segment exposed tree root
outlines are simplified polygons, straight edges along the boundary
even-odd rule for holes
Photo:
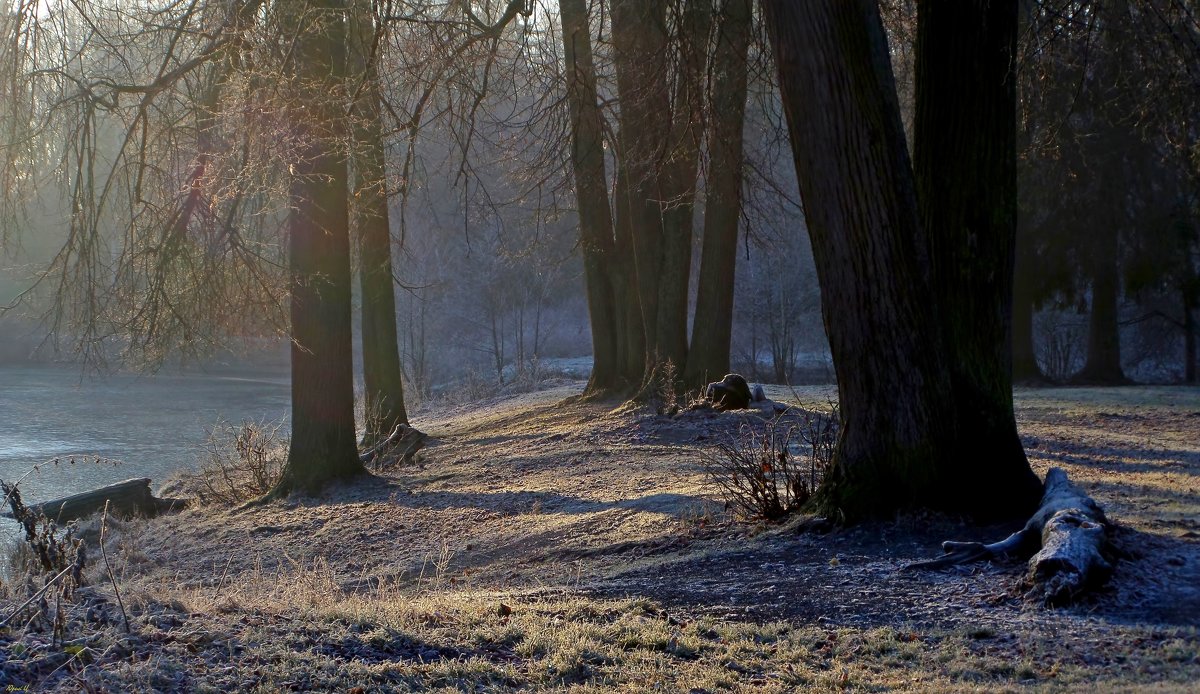
[[[1112,555],[1108,543],[1109,524],[1100,506],[1070,481],[1062,468],[1052,468],[1047,472],[1043,497],[1038,509],[1021,530],[998,542],[990,543],[948,541],[943,543],[944,555],[936,559],[910,564],[905,569],[936,569],[978,561],[1009,558],[1028,558],[1027,582],[1032,596],[1049,605],[1059,605],[1071,602],[1091,587],[1105,581],[1112,572],[1112,565],[1105,555]]]

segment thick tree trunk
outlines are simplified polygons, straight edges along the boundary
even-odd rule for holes
[[[358,241],[361,297],[361,323],[366,422],[363,443],[369,447],[408,420],[405,405],[399,353],[392,262],[390,220],[382,129],[379,84],[375,57],[371,53],[376,47],[372,13],[366,0],[354,0],[354,29],[350,51],[352,72],[363,80],[353,111],[353,147],[355,174],[354,197],[354,227]]]
[[[627,386],[622,377],[619,325],[621,306],[616,299],[613,224],[608,198],[602,123],[599,109],[586,3],[582,0],[560,0],[563,34],[568,103],[571,121],[571,161],[574,174],[586,289],[592,335],[594,364],[587,392],[594,394],[624,390]]]
[[[818,495],[818,504],[848,519],[886,515],[898,508],[919,506],[971,512],[989,490],[957,488],[957,467],[967,462],[950,455],[954,438],[954,411],[943,336],[935,316],[925,236],[918,218],[916,197],[884,32],[875,0],[764,0],[762,7],[771,36],[786,116],[821,289],[823,313],[838,381],[842,420],[841,438],[832,467]]]
[[[615,256],[612,265],[617,311],[617,326],[620,373],[630,392],[644,381],[647,358],[646,340],[639,294],[637,287],[637,274],[633,246],[633,232],[627,181],[625,169],[618,164],[614,195],[615,219]]]
[[[316,493],[329,481],[363,472],[355,441],[351,310],[351,277],[346,156],[337,143],[344,142],[344,117],[338,103],[329,96],[338,92],[345,77],[345,0],[313,0],[288,5],[287,27],[295,31],[293,56],[289,65],[291,126],[298,150],[292,169],[288,226],[291,284],[290,312],[292,335],[291,361],[292,431],[287,463],[274,495],[294,490]]]
[[[738,237],[741,208],[744,115],[747,92],[747,55],[751,32],[752,8],[750,0],[724,0],[720,11],[712,70],[713,80],[708,137],[709,161],[702,251],[690,348],[685,371],[685,385],[690,388],[697,388],[729,371]]]
[[[975,511],[982,516],[1022,515],[1036,504],[1042,485],[1028,464],[1016,427],[1012,397],[1012,323],[1017,201],[1016,176],[1016,88],[1015,61],[1018,21],[1018,0],[918,0],[914,175],[929,242],[934,294],[938,303],[938,318],[945,333],[961,459],[955,471],[956,483],[964,489],[988,489],[987,497],[976,500]]]

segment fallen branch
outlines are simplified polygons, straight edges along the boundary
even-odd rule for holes
[[[1112,565],[1105,556],[1108,551],[1108,522],[1100,506],[1070,481],[1062,468],[1051,468],[1046,475],[1044,494],[1040,506],[1023,528],[1002,541],[990,543],[948,541],[943,543],[944,555],[936,559],[909,564],[905,569],[936,569],[978,561],[1011,558],[1028,559],[1027,581],[1032,595],[1049,605],[1068,604],[1092,586],[1102,583],[1111,575]]]

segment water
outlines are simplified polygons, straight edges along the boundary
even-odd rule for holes
[[[90,378],[74,366],[33,366],[0,366],[0,479],[11,482],[25,474],[32,466],[57,458],[59,465],[44,465],[20,484],[26,502],[45,501],[131,478],[149,477],[154,488],[176,470],[197,467],[210,429],[219,418],[236,423],[246,419],[277,419],[289,413],[288,375],[285,369],[226,368],[152,375],[115,375]],[[122,461],[118,466],[81,461],[91,455]],[[76,464],[66,463],[74,455]]]

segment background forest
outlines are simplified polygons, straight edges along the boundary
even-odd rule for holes
[[[207,356],[221,349],[254,350],[284,329],[280,192],[280,122],[249,118],[270,79],[271,50],[284,50],[260,22],[239,23],[237,50],[210,60],[212,38],[232,29],[224,4],[81,5],[71,10],[31,1],[14,3],[4,20],[5,118],[3,299],[19,303],[4,314],[0,353],[6,359],[55,358],[150,362]],[[558,373],[587,374],[591,347],[570,153],[571,139],[558,7],[533,3],[486,31],[461,17],[457,4],[388,2],[359,8],[379,29],[362,49],[380,83],[379,133],[385,173],[402,369],[412,399],[469,385],[477,393]],[[1022,5],[1019,75],[1019,233],[1014,332],[1017,380],[1195,382],[1197,281],[1197,24],[1187,2],[1121,3],[1045,2]],[[707,218],[723,176],[734,176],[736,234],[716,253],[736,260],[729,367],[761,382],[824,382],[832,378],[813,268],[765,33],[757,17],[746,27],[744,115],[723,108],[719,50],[731,19],[720,12],[699,38],[678,28],[665,35],[663,73],[693,128],[680,136],[696,149],[695,180],[680,187],[689,316],[695,310]],[[598,3],[590,11],[609,188],[620,184],[621,70],[614,60],[612,14]],[[906,125],[911,128],[916,9],[910,2],[887,2],[883,7]],[[129,235],[163,220],[176,201],[195,207],[186,221],[212,261],[195,267],[166,257],[155,236]],[[165,297],[136,298],[156,274],[165,282],[193,281],[196,289],[146,321],[147,306]],[[740,165],[712,145],[718,126],[745,138]],[[478,15],[495,22],[505,8],[484,5]],[[683,78],[694,79],[695,98],[680,94]],[[199,170],[196,150],[212,152]]]

